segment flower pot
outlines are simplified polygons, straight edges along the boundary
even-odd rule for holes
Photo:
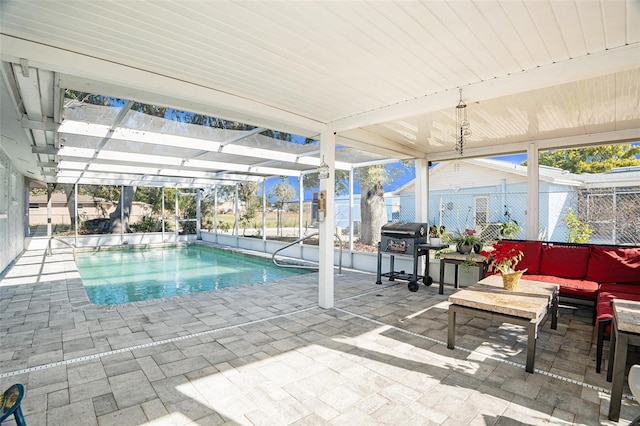
[[[516,291],[520,280],[522,275],[524,271],[514,271],[516,272],[506,274],[502,273],[503,285],[506,290],[511,291]]]
[[[463,254],[470,254],[473,248],[473,246],[469,244],[459,244],[458,243],[457,248],[458,253]]]
[[[434,238],[430,238],[430,244],[434,246],[438,246],[442,245],[442,241],[441,238],[437,238],[433,237]]]

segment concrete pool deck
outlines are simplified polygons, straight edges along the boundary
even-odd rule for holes
[[[22,406],[28,425],[290,425],[342,424],[347,425],[469,425],[548,424],[572,425],[627,424],[640,413],[639,403],[629,398],[626,386],[619,423],[607,421],[610,383],[606,382],[606,372],[595,374],[595,342],[590,309],[561,306],[557,330],[551,330],[549,321],[540,329],[535,374],[525,373],[526,335],[521,327],[462,317],[458,321],[456,350],[446,349],[448,297],[455,289],[445,285],[445,295],[438,295],[437,285],[409,292],[404,281],[375,285],[375,275],[348,271],[336,277],[336,301],[334,309],[317,308],[317,274],[309,274],[266,284],[244,286],[164,299],[107,307],[89,304],[70,250],[56,249],[50,257],[42,250],[26,251],[0,280],[0,390],[14,383],[24,383],[27,393]]]

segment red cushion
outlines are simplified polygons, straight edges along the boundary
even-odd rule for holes
[[[636,283],[623,284],[611,283],[601,283],[599,287],[599,292],[619,293],[636,294],[640,295],[640,282]]]
[[[542,250],[542,241],[526,241],[521,243],[524,246],[522,251],[523,253],[523,258],[519,262],[516,267],[517,270],[527,270],[526,274],[539,274],[539,269]]]
[[[598,292],[598,283],[592,281],[575,279],[571,279],[548,275],[527,275],[523,277],[523,279],[558,284],[559,286],[559,294],[565,296],[574,296],[591,299],[595,300]]]
[[[587,278],[594,281],[601,282],[629,283],[634,282],[640,282],[640,247],[624,248],[597,246],[591,246],[589,263],[587,273]]]
[[[618,299],[640,301],[640,294],[635,294],[612,292],[604,292],[600,291],[598,295],[596,306],[596,324],[599,325],[600,321],[610,319],[613,317],[613,309],[611,305],[611,299]],[[605,334],[610,334],[610,323],[605,325]]]
[[[596,323],[602,320],[612,318],[613,314],[613,309],[609,302],[615,297],[613,293],[603,292],[605,293],[600,292],[598,296],[596,304]]]
[[[547,245],[542,247],[542,251],[540,267],[540,274],[547,275],[551,275],[564,278],[584,278],[586,275],[590,251],[588,247],[564,246],[557,246]]]

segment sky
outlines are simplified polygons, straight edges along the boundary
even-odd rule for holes
[[[411,166],[411,170],[406,173],[401,174],[392,182],[390,182],[384,186],[385,192],[393,191],[409,182],[415,178],[415,172]],[[489,159],[494,160],[503,161],[515,164],[520,164],[527,159],[527,153],[521,154],[505,155],[503,156],[489,157]],[[273,178],[267,182],[267,192],[268,194],[271,190],[281,180]],[[290,178],[290,182],[296,191],[296,200],[299,200],[297,178]],[[312,198],[312,190],[305,190],[304,200],[309,202]],[[354,186],[354,193],[358,194],[360,193],[360,189],[356,182]],[[635,146],[640,146],[640,142],[631,144]]]
[[[385,192],[393,191],[403,186],[415,178],[415,171],[412,165],[406,171],[399,173],[398,177],[384,186]],[[490,159],[509,162],[515,164],[519,164],[526,160],[526,154],[520,154],[516,155],[511,155],[495,157],[491,157]],[[282,181],[278,178],[273,178],[267,179],[267,194],[271,193],[276,185]],[[288,180],[295,190],[296,195],[293,201],[299,199],[299,186],[297,178],[290,177]],[[313,192],[318,190],[310,190],[304,189],[304,201],[311,201],[313,196]],[[354,185],[354,194],[360,194],[360,188],[356,181]],[[276,201],[275,196],[269,200],[272,201]],[[400,169],[405,167],[398,165]],[[259,194],[263,191],[260,189]]]

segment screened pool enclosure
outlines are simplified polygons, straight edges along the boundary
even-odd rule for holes
[[[527,238],[537,238],[544,225],[540,222],[538,153],[546,150],[632,143],[640,140],[640,50],[639,13],[634,2],[335,2],[233,3],[200,2],[187,4],[170,1],[139,6],[125,3],[3,2],[0,7],[2,134],[0,174],[0,233],[3,270],[21,253],[31,233],[30,213],[47,220],[32,224],[35,231],[54,237],[53,215],[84,216],[64,242],[90,245],[140,243],[152,234],[157,242],[192,238],[200,225],[200,236],[228,244],[250,239],[246,244],[268,247],[273,223],[276,238],[289,231],[296,237],[316,228],[320,235],[318,246],[320,306],[332,306],[334,250],[333,236],[338,230],[352,246],[357,236],[367,241],[386,220],[405,218],[429,223],[440,207],[431,206],[429,165],[524,153],[528,162],[520,224]],[[415,169],[413,200],[403,204],[397,188],[361,184],[367,166],[383,166],[383,174],[410,161]],[[368,228],[369,216],[357,218],[360,194],[378,198],[379,222]],[[328,205],[324,220],[314,220],[313,193]],[[262,206],[241,201],[246,193],[262,194]],[[109,233],[85,235],[89,219],[89,229],[109,229]],[[152,232],[124,232],[132,225]],[[208,215],[207,206],[217,201],[220,207]],[[471,186],[482,182],[474,176],[465,178]],[[164,198],[145,188],[164,189]],[[108,186],[114,189],[90,192],[89,188]],[[145,219],[125,224],[133,214]],[[266,211],[250,219],[249,210]],[[319,168],[329,177],[316,179]],[[390,203],[381,206],[379,193]],[[454,192],[458,185],[445,178]],[[268,196],[279,183],[278,195]]]

